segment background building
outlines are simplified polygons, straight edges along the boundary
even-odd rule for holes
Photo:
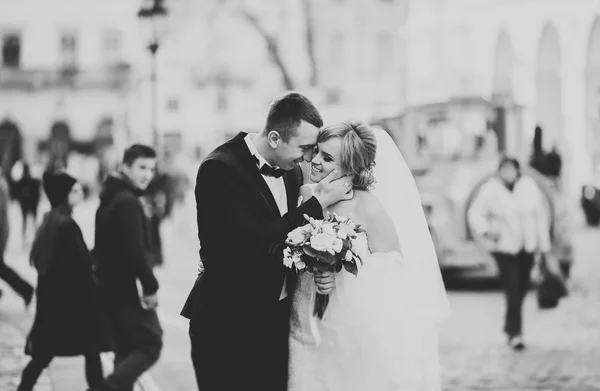
[[[263,127],[267,106],[273,98],[287,90],[297,90],[306,93],[320,108],[327,123],[351,117],[369,119],[388,111],[398,112],[404,107],[405,49],[404,36],[408,1],[367,0],[318,2],[314,0],[250,0],[202,1],[183,0],[169,3],[169,25],[159,57],[160,126],[165,135],[185,148],[200,148],[201,155],[241,130],[256,131]]]
[[[589,180],[600,160],[600,88],[600,2],[592,0],[576,0],[567,2],[534,0],[522,1],[423,0],[411,3],[407,37],[408,47],[407,105],[409,109],[431,102],[451,102],[467,98],[483,99],[489,105],[479,110],[472,110],[473,106],[464,106],[470,114],[462,114],[458,118],[465,123],[458,126],[463,132],[484,133],[489,127],[496,127],[500,149],[525,160],[531,152],[531,143],[535,126],[541,125],[544,135],[544,146],[547,151],[556,146],[563,159],[563,182],[572,199],[579,193],[583,182]],[[409,122],[408,130],[416,133],[425,120],[416,115]]]
[[[88,0],[66,0],[48,1],[29,0],[18,2],[3,3],[0,12],[0,43],[2,47],[0,55],[0,145],[4,167],[9,167],[21,157],[31,162],[42,158],[45,165],[56,159],[66,161],[69,152],[92,153],[100,154],[104,147],[127,137],[131,129],[129,116],[131,103],[130,89],[137,79],[132,66],[143,48],[138,43],[138,32],[136,21],[137,1],[109,0],[100,2]]]

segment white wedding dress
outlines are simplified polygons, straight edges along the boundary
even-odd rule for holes
[[[435,391],[440,390],[437,336],[434,322],[426,321],[415,295],[419,288],[413,285],[418,280],[412,279],[411,265],[396,252],[370,254],[356,277],[344,270],[336,275],[336,287],[330,295],[330,301],[322,321],[313,316],[316,288],[312,274],[306,271],[299,276],[299,282],[293,298],[290,339],[290,362],[289,391]]]
[[[369,253],[356,277],[344,270],[336,274],[336,283],[322,321],[313,315],[316,287],[312,273],[302,271],[293,297],[290,328],[290,346],[289,391],[437,391],[441,390],[436,323],[449,315],[449,308],[435,253],[412,174],[393,141],[384,131],[377,131],[376,188],[373,192],[382,203],[393,221],[399,236],[402,255],[398,252]]]

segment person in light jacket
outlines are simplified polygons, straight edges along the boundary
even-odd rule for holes
[[[507,305],[504,330],[507,335],[509,346],[516,350],[521,350],[525,347],[522,337],[522,304],[529,288],[531,271],[537,254],[550,252],[550,224],[549,215],[541,189],[531,177],[522,175],[519,162],[513,158],[506,157],[501,160],[497,174],[482,186],[467,213],[468,221],[475,240],[489,250],[497,262],[504,291]]]

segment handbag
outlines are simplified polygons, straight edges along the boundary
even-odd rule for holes
[[[568,294],[568,292],[564,281],[561,275],[551,265],[547,255],[542,254],[539,261],[540,275],[540,281],[537,287],[537,298],[539,309],[549,309],[557,307],[560,299]]]

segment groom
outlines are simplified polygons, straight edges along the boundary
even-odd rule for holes
[[[282,265],[282,252],[287,233],[303,223],[305,214],[320,219],[324,208],[346,197],[352,185],[344,178],[333,180],[335,172],[316,186],[315,196],[298,206],[299,188],[302,184],[302,174],[298,163],[310,160],[323,121],[318,111],[310,101],[301,94],[290,92],[274,100],[270,107],[264,129],[257,136],[241,133],[216,149],[204,160],[199,169],[195,191],[197,210],[198,233],[201,246],[200,255],[205,270],[200,273],[182,311],[182,315],[190,320],[190,335],[192,347],[192,358],[199,389],[205,391],[270,390],[285,391],[287,387],[289,313],[291,297],[296,281],[296,275]],[[333,274],[327,273],[314,277],[320,291],[327,294],[334,286]]]

